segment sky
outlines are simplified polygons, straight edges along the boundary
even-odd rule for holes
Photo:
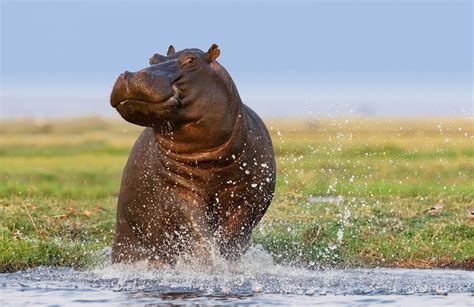
[[[445,0],[313,1],[106,1],[17,1],[1,0],[1,117],[51,117],[95,114],[100,115],[115,115],[109,104],[109,95],[115,79],[124,70],[135,71],[147,66],[149,57],[154,53],[165,53],[171,43],[178,49],[194,47],[207,50],[212,43],[217,43],[222,51],[218,60],[231,74],[244,102],[264,117],[353,114],[391,116],[413,116],[472,115],[473,60],[472,15],[473,10],[471,1]]]

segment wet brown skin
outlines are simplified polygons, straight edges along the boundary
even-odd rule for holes
[[[271,139],[263,122],[253,111],[242,103],[237,90],[229,74],[216,60],[221,52],[215,44],[206,52],[196,49],[185,49],[176,53],[171,45],[166,56],[155,54],[150,60],[150,66],[135,73],[126,72],[120,75],[115,84],[111,96],[111,105],[129,122],[147,127],[139,137],[132,149],[123,173],[117,209],[116,235],[112,251],[112,262],[130,262],[145,260],[173,264],[180,255],[207,261],[211,246],[215,246],[222,255],[231,259],[238,258],[248,247],[252,230],[264,215],[273,197],[275,186],[275,162]]]

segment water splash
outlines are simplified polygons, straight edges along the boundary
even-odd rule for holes
[[[449,270],[368,269],[316,270],[274,263],[272,257],[259,247],[253,247],[238,261],[228,261],[217,255],[212,256],[212,265],[201,265],[187,261],[178,261],[177,266],[158,269],[151,269],[145,261],[130,265],[105,263],[95,269],[87,271],[80,271],[69,268],[39,267],[22,272],[0,274],[0,286],[5,302],[9,302],[38,303],[82,304],[87,303],[171,303],[175,304],[186,303],[255,303],[272,304],[276,303],[297,304],[315,303],[309,298],[317,296],[319,302],[353,302],[363,300],[360,296],[382,297],[365,300],[400,302],[405,295],[432,295],[436,297],[450,295],[466,306],[474,293],[474,277],[472,272]],[[412,298],[411,303],[420,303],[420,298]],[[344,299],[336,297],[342,295]]]

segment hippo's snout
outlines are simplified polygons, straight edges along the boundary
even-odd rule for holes
[[[136,72],[132,72],[126,71],[118,77],[113,88],[110,101],[112,106],[115,108],[120,105],[124,104],[128,101],[136,101],[152,103],[158,103],[166,101],[175,94],[173,89],[171,80],[167,75],[150,71],[143,70]]]

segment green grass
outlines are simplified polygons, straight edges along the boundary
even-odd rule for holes
[[[466,209],[474,207],[474,125],[471,119],[455,118],[397,120],[389,119],[324,118],[298,121],[267,120],[274,143],[278,167],[277,190],[274,201],[253,235],[253,243],[262,245],[278,261],[318,266],[457,267],[474,268],[474,221],[466,216]],[[0,130],[0,271],[12,271],[40,265],[60,265],[84,267],[97,261],[101,250],[112,243],[115,223],[115,205],[122,170],[131,147],[141,129],[125,122],[91,118],[50,121],[4,121]],[[440,200],[444,199],[445,207],[438,217],[424,212]],[[337,202],[324,201],[326,196],[339,197]]]

